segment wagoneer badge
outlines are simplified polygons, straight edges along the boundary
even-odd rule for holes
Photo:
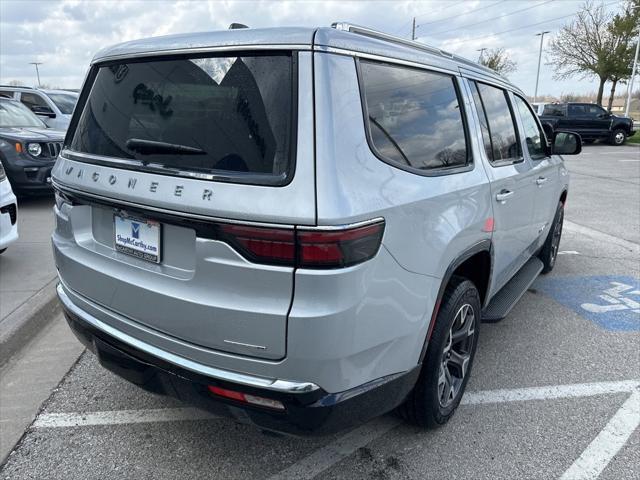
[[[129,177],[127,180],[127,188],[135,191],[140,184],[140,188],[147,188],[150,193],[157,193],[159,185],[160,185],[158,181],[151,181],[145,185],[142,182],[138,183],[138,179],[134,177]],[[80,179],[84,177],[84,168],[80,168],[76,171],[75,166],[69,165],[65,170],[65,175],[68,176],[74,175]],[[181,184],[175,184],[173,190],[173,195],[177,197],[182,197],[185,190],[185,186]],[[207,187],[202,190],[202,200],[210,201],[212,197],[213,191]],[[119,177],[115,174],[110,174],[107,178],[107,182],[109,186],[113,186],[119,183]],[[99,171],[94,171],[91,175],[92,182],[98,182],[101,177]]]

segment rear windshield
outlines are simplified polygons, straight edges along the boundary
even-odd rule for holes
[[[136,160],[140,162],[137,168],[179,174],[211,175],[215,178],[270,184],[285,182],[291,167],[293,75],[292,55],[287,54],[228,57],[213,57],[154,59],[141,62],[119,63],[99,67],[88,98],[69,146],[70,150],[90,154]]]

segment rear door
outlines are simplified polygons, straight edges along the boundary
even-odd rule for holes
[[[535,184],[535,194],[533,212],[534,231],[537,236],[537,242],[531,246],[533,251],[543,242],[549,227],[554,217],[558,201],[557,195],[559,178],[558,165],[559,159],[547,156],[545,152],[545,138],[538,120],[526,100],[516,94],[512,94],[512,102],[515,107],[514,110],[517,114],[520,137],[524,154],[532,166],[533,176],[532,180]]]
[[[485,153],[489,163],[488,174],[491,183],[494,218],[493,253],[493,274],[490,294],[495,293],[516,273],[529,257],[527,253],[536,236],[533,227],[533,204],[535,197],[535,173],[529,160],[524,157],[518,137],[514,115],[507,92],[500,88],[479,82],[471,81],[470,85],[481,127]]]
[[[589,134],[594,137],[607,137],[609,133],[610,119],[610,114],[603,108],[598,105],[592,104],[585,104],[585,116]]]
[[[286,355],[287,314],[293,297],[293,267],[283,259],[291,250],[292,225],[315,225],[312,80],[310,52],[280,51],[267,52],[222,53],[123,60],[94,67],[72,120],[69,138],[54,171],[54,182],[62,191],[79,192],[69,215],[73,228],[69,239],[55,238],[59,242],[68,242],[56,262],[67,287],[139,324],[200,347],[270,359],[280,359]]]

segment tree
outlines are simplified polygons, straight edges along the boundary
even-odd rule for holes
[[[24,84],[24,83],[18,80],[10,80],[8,83],[9,86],[23,86]]]
[[[608,31],[611,54],[609,58],[609,79],[612,83],[608,105],[608,109],[611,109],[615,94],[616,87],[619,82],[623,82],[630,79],[632,71],[633,57],[635,53],[635,43],[638,32],[638,23],[640,20],[640,0],[631,0],[626,3],[624,10],[621,14],[616,14],[608,25]]]
[[[505,75],[514,71],[518,68],[516,62],[512,60],[504,48],[497,48],[495,49],[490,49],[480,57],[479,62],[480,64],[492,69],[501,75]]]
[[[605,10],[603,6],[594,6],[591,2],[587,2],[571,23],[564,26],[549,44],[550,60],[549,64],[555,67],[555,79],[565,79],[577,76],[581,78],[597,76],[599,80],[597,103],[601,106],[604,86],[610,75],[611,55],[608,28],[611,17]]]

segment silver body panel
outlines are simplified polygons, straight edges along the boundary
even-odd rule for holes
[[[419,362],[443,279],[450,266],[466,251],[481,243],[491,242],[494,261],[488,295],[494,294],[542,244],[549,230],[559,197],[569,184],[566,170],[558,156],[534,162],[526,155],[520,164],[497,168],[489,165],[466,78],[481,79],[519,94],[504,79],[466,61],[337,30],[321,29],[240,30],[168,37],[130,42],[101,51],[93,61],[193,51],[292,48],[298,51],[298,93],[296,165],[292,180],[287,186],[273,187],[218,182],[206,179],[169,176],[120,168],[117,161],[91,164],[62,153],[51,176],[62,191],[81,192],[121,208],[146,207],[150,218],[158,211],[186,217],[261,224],[330,227],[383,218],[386,225],[381,249],[373,259],[345,269],[316,270],[260,265],[249,262],[226,243],[197,237],[192,228],[163,224],[163,263],[154,264],[119,253],[113,248],[113,209],[94,205],[64,205],[55,209],[57,224],[52,243],[61,280],[60,297],[95,326],[146,352],[200,373],[224,376],[229,372],[268,383],[278,378],[299,385],[314,385],[334,394],[385,376],[410,370]],[[416,175],[383,162],[372,153],[366,138],[356,64],[357,57],[372,58],[454,74],[462,97],[473,164],[466,172],[435,176]],[[518,192],[503,205],[495,200],[496,192],[505,186]],[[549,179],[542,188],[535,184],[540,175]],[[488,220],[495,220],[495,231],[485,228]]]

